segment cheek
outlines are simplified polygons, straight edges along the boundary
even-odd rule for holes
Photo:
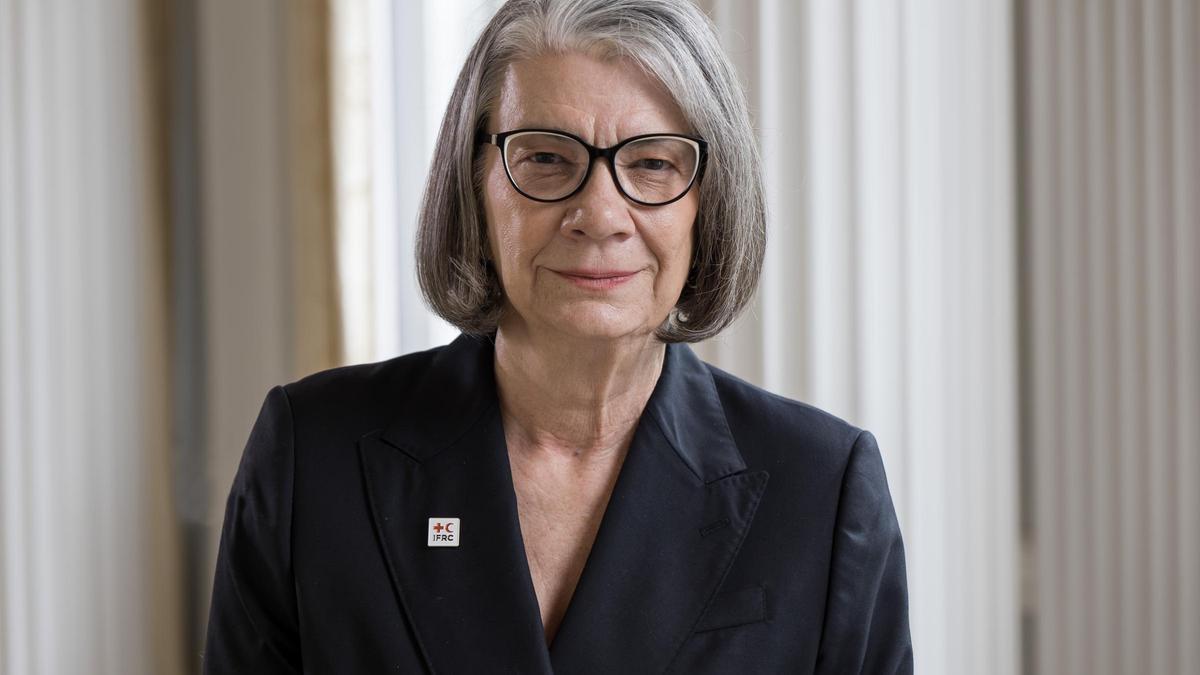
[[[518,194],[512,188],[502,167],[494,167],[484,177],[485,201],[485,211],[489,243],[494,260],[503,277],[508,279],[524,274],[530,267],[530,260],[542,246],[546,228],[539,225],[539,215],[531,206],[531,202]]]
[[[672,281],[685,279],[691,263],[695,232],[695,209],[686,209],[660,226],[659,231],[661,235],[658,239],[658,255],[662,272]]]
[[[511,257],[514,251],[514,233],[518,231],[516,224],[519,220],[518,205],[514,202],[512,190],[508,186],[507,179],[502,168],[493,167],[485,175],[484,183],[485,199],[485,211],[490,249],[497,265],[503,269],[505,260]]]

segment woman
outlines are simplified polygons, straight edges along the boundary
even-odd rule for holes
[[[374,364],[335,368],[271,390],[251,434],[227,504],[208,628],[205,672],[828,673],[912,672],[903,545],[874,436],[813,407],[774,395],[700,361],[686,343],[713,336],[730,323],[755,292],[764,249],[764,215],[758,159],[744,99],[708,20],[686,0],[514,0],[503,7],[481,35],[460,74],[439,137],[422,211],[417,251],[422,289],[434,310],[464,331],[452,344]]]

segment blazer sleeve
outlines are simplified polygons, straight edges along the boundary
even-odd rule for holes
[[[245,447],[227,500],[218,553],[202,665],[204,674],[244,673],[269,674],[301,672],[298,614],[291,563],[291,523],[294,466],[293,451],[294,438],[290,402],[282,385],[269,390]]]
[[[816,672],[832,674],[865,673],[912,673],[914,668],[909,623],[906,572],[903,541],[876,439],[869,431],[861,431],[852,448],[843,478],[835,527],[827,604]]]

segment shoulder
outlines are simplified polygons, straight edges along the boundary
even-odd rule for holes
[[[718,367],[705,363],[712,376],[731,430],[748,463],[778,468],[785,465],[803,465],[809,470],[826,470],[838,472],[844,469],[854,446],[869,432],[828,411],[807,403],[783,396],[753,384]]]
[[[338,366],[309,374],[283,386],[292,398],[318,397],[357,392],[393,385],[399,382],[409,380],[422,373],[445,346],[441,345],[427,350],[413,352],[376,362]]]
[[[414,390],[427,375],[436,355],[446,347],[442,345],[426,350],[413,352],[376,362],[340,366],[315,372],[280,386],[290,405],[296,425],[307,430],[348,431],[353,430],[362,433],[384,426],[404,402],[403,397]]]
[[[871,432],[821,408],[768,391],[707,363],[732,433],[749,469],[767,469],[775,493],[788,495],[782,502],[791,517],[816,517],[827,523],[840,511],[844,517],[875,518],[890,517],[892,522],[882,524],[893,531],[897,528],[886,473],[876,438]]]

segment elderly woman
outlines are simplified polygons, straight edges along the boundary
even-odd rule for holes
[[[903,543],[874,436],[816,408],[765,391],[699,360],[687,343],[717,335],[752,298],[763,257],[765,224],[759,165],[745,100],[708,19],[686,0],[512,0],[492,18],[462,68],[441,128],[423,206],[417,248],[421,285],[431,308],[463,331],[451,344],[378,363],[332,369],[270,390],[254,427],[227,502],[209,620],[204,672],[219,673],[892,673],[912,671]]]

